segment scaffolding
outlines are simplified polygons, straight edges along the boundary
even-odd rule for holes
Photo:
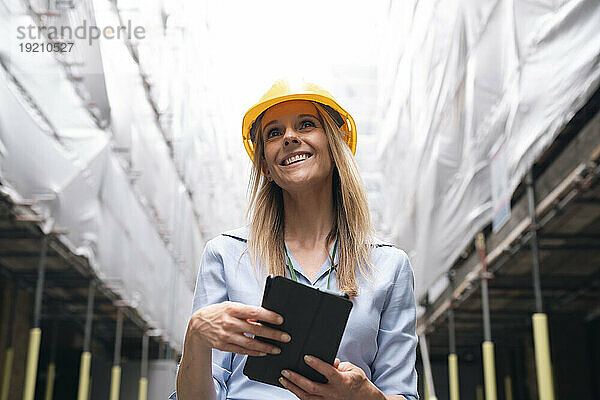
[[[600,269],[595,261],[599,254],[598,221],[600,214],[600,166],[600,91],[597,91],[583,108],[576,114],[551,147],[537,161],[531,171],[512,197],[511,216],[504,228],[494,234],[490,226],[485,229],[485,247],[489,250],[481,258],[476,241],[456,260],[451,270],[456,284],[448,287],[427,305],[419,320],[419,331],[427,333],[434,358],[447,354],[449,347],[462,348],[462,354],[472,354],[482,340],[489,340],[493,331],[494,341],[502,350],[502,358],[499,363],[488,362],[489,367],[500,365],[499,376],[503,377],[501,393],[507,398],[526,397],[524,371],[516,371],[514,358],[523,356],[523,338],[532,337],[537,385],[528,385],[542,399],[554,399],[556,383],[552,379],[558,372],[551,369],[548,317],[558,319],[572,316],[587,322],[599,317],[598,306],[600,299]],[[492,322],[485,328],[486,315]],[[486,381],[484,386],[487,392],[490,384]],[[584,388],[586,378],[581,377]]]
[[[55,376],[66,374],[55,361],[56,347],[64,344],[51,331],[73,332],[79,348],[78,399],[87,399],[92,391],[93,364],[105,360],[97,346],[115,348],[112,373],[113,398],[130,390],[147,392],[147,377],[155,372],[149,362],[169,359],[169,385],[154,388],[150,397],[168,394],[189,315],[190,301],[206,232],[202,232],[199,215],[209,191],[194,193],[189,189],[197,183],[193,171],[207,161],[182,147],[201,139],[189,134],[181,123],[184,95],[175,93],[185,84],[177,64],[164,62],[161,71],[152,67],[157,59],[182,58],[181,33],[176,14],[162,24],[149,23],[166,11],[156,3],[144,14],[140,5],[99,1],[12,1],[4,2],[0,11],[1,35],[11,39],[0,44],[0,233],[0,270],[3,288],[14,294],[3,299],[2,327],[7,326],[1,337],[3,370],[2,399],[18,394],[20,383],[8,378],[24,374],[24,399],[32,400],[40,379],[46,378],[46,399],[53,397]],[[153,43],[124,39],[50,36],[51,28],[71,33],[76,28],[100,25],[121,26],[125,13],[130,27],[144,26]],[[30,26],[39,37],[26,37],[28,42],[55,45],[73,41],[73,52],[51,52],[29,57],[27,53],[16,51],[15,31]],[[123,356],[139,360],[140,383],[133,389],[121,388],[119,370]],[[24,312],[31,312],[29,344],[24,348],[14,322]],[[32,291],[33,307],[22,294]],[[26,371],[20,371],[26,358]]]
[[[551,369],[552,328],[562,313],[581,316],[581,311],[598,301],[597,276],[593,250],[597,244],[597,181],[599,146],[597,118],[600,77],[599,3],[588,0],[564,2],[540,1],[535,3],[494,0],[475,2],[390,2],[384,26],[384,55],[379,71],[379,151],[386,203],[381,215],[386,237],[408,251],[415,270],[415,292],[420,306],[417,332],[430,346],[421,356],[429,355],[435,360],[422,360],[426,396],[480,398],[495,400],[504,390],[507,398],[524,398],[523,371],[508,370],[507,365],[516,363],[514,351],[519,345],[518,357],[528,357],[535,375],[526,377],[531,397],[554,400],[556,367]],[[474,373],[457,372],[464,356],[478,361],[477,383],[472,382]],[[447,389],[431,382],[442,355]],[[466,379],[472,379],[468,393],[458,388]],[[563,392],[562,397],[581,397],[570,392]],[[497,381],[498,373],[507,379]]]

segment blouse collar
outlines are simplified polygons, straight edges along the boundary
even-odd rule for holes
[[[249,230],[249,226],[245,226],[239,228],[227,231],[222,233],[222,235],[228,236],[244,242],[248,242]],[[394,246],[392,243],[381,240],[374,236],[372,244],[374,247],[389,246]]]

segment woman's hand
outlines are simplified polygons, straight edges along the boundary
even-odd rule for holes
[[[341,362],[336,358],[333,366],[315,357],[305,356],[305,362],[311,367],[322,374],[328,379],[328,383],[324,384],[312,381],[294,372],[287,370],[282,371],[283,378],[279,378],[282,385],[296,395],[299,399],[304,400],[331,399],[332,400],[348,400],[357,399],[361,400],[374,399],[385,399],[383,393],[372,384],[366,376],[363,370],[349,362]]]
[[[203,345],[220,350],[232,352],[244,355],[263,356],[268,353],[280,354],[279,348],[245,335],[250,334],[288,343],[291,339],[287,333],[265,326],[256,321],[260,320],[277,325],[283,324],[283,318],[278,314],[261,307],[251,306],[235,302],[226,301],[226,302],[210,305],[197,310],[192,316],[188,325],[188,335],[198,338]]]

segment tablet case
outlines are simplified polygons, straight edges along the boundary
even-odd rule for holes
[[[280,326],[260,321],[264,325],[289,333],[292,341],[285,343],[257,336],[256,338],[281,348],[281,354],[268,354],[262,357],[248,356],[243,372],[250,379],[277,386],[283,387],[279,382],[282,370],[286,369],[296,372],[313,381],[327,384],[327,379],[305,363],[303,357],[307,354],[315,356],[329,364],[333,365],[351,309],[352,304],[347,295],[341,295],[311,287],[280,276],[268,275],[262,302],[262,306],[283,316],[284,322]]]

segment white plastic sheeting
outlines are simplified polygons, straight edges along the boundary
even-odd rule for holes
[[[163,82],[161,88],[173,90],[171,82],[160,81],[175,75],[180,80],[173,85],[184,85],[183,79],[167,69],[159,76],[144,72],[143,62],[152,63],[143,53],[143,46],[137,46],[140,64],[136,64],[123,40],[99,39],[99,45],[66,56],[18,51],[19,40],[15,39],[18,27],[36,24],[19,1],[6,1],[0,11],[0,25],[4,39],[0,44],[3,68],[0,68],[0,177],[16,197],[37,200],[36,210],[46,218],[45,228],[49,231],[54,227],[66,228],[67,232],[61,239],[76,253],[87,256],[97,275],[140,312],[142,316],[176,347],[180,348],[190,310],[193,286],[204,240],[197,216],[204,213],[202,196],[208,196],[207,192],[190,193],[187,171],[198,167],[202,161],[193,151],[182,154],[170,150],[168,143],[182,135],[181,99],[157,89],[152,82]],[[117,13],[111,2],[101,0],[92,2],[78,2],[79,8],[63,10],[55,17],[48,17],[45,21],[48,26],[70,24],[74,27],[86,20],[88,25],[119,26]],[[144,26],[148,36],[164,36],[165,27],[161,22],[162,2],[129,5],[129,10],[146,10],[136,23]],[[167,59],[172,49],[164,38],[154,57]],[[110,125],[105,126],[94,110],[112,110]],[[26,38],[23,43],[42,42],[38,39]],[[33,5],[41,10],[45,2]],[[143,79],[151,85],[145,91]],[[154,109],[160,112],[159,121]],[[86,45],[76,41],[77,47]]]
[[[383,195],[386,200],[383,212],[384,231],[411,254],[416,276],[416,295],[421,296],[439,281],[443,285],[445,273],[479,230],[491,221],[496,204],[492,203],[492,187],[503,187],[510,195],[533,163],[598,86],[600,74],[600,3],[596,0],[528,0],[414,1],[390,2],[384,49],[388,49],[380,69],[380,109],[379,150],[382,160]],[[503,162],[494,163],[505,170],[493,172],[502,182],[492,182],[490,167],[492,157]]]
[[[253,15],[238,15],[234,25],[225,24],[229,7],[207,2],[148,0],[89,0],[45,18],[45,24],[116,26],[120,24],[145,27],[144,40],[98,39],[85,48],[86,40],[76,42],[77,51],[64,57],[18,52],[17,27],[37,23],[24,11],[21,0],[4,0],[0,9],[0,38],[0,55],[7,70],[0,68],[0,177],[22,197],[40,200],[38,210],[49,223],[69,229],[63,240],[77,253],[87,255],[97,274],[129,301],[173,343],[180,345],[190,308],[194,280],[204,241],[243,222],[246,200],[241,192],[247,181],[248,161],[239,138],[240,111],[235,107],[243,84],[257,86],[252,70],[243,63],[254,55],[253,40],[230,35],[224,46],[218,39],[231,29],[247,33],[258,25],[268,32],[272,24]],[[383,56],[376,74],[369,58],[345,43],[344,51],[333,52],[340,63],[333,92],[344,105],[351,98],[362,99],[369,127],[360,124],[357,160],[365,175],[378,231],[411,253],[416,272],[417,296],[426,293],[480,229],[492,220],[492,175],[499,177],[500,200],[513,191],[527,169],[599,84],[600,10],[598,0],[542,1],[479,0],[427,1],[406,0],[389,3],[379,42]],[[375,90],[365,93],[375,75],[379,81],[377,105],[372,107]],[[9,76],[14,76],[35,102],[33,107]],[[48,1],[30,1],[35,9],[44,9]],[[211,14],[220,18],[220,26],[210,28]],[[503,169],[490,172],[492,156]],[[239,41],[247,51],[238,53],[233,45]],[[357,76],[364,86],[352,85]],[[265,58],[268,65],[281,62]]]

